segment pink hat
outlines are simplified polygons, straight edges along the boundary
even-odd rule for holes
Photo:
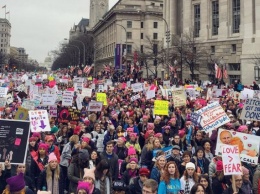
[[[79,134],[81,130],[80,126],[76,126],[73,132],[74,135],[79,135]]]
[[[133,132],[134,130],[134,128],[127,128],[127,130],[125,131],[129,132]]]
[[[154,131],[152,130],[147,130],[145,134],[145,139],[147,139],[152,136],[154,135]]]
[[[90,122],[88,119],[85,119],[84,122],[85,125],[88,126],[89,126]]]
[[[91,186],[89,182],[83,182],[79,181],[78,184],[77,191],[81,190],[85,190],[87,194],[88,192],[89,194],[90,188]]]
[[[51,135],[46,135],[45,138],[45,142],[47,142],[51,140],[54,141],[54,137]]]
[[[130,137],[134,137],[137,138],[137,133],[132,133],[131,132]]]
[[[57,157],[56,156],[53,152],[49,154],[48,164],[49,163],[52,161],[57,161]]]
[[[222,171],[223,169],[223,162],[220,160],[218,160],[216,164],[216,171]]]
[[[154,118],[157,120],[161,120],[161,117],[157,116]]]
[[[171,127],[167,125],[167,126],[162,127],[166,130],[166,129],[170,129]]]
[[[83,178],[88,177],[92,178],[93,180],[94,181],[95,181],[95,177],[94,170],[95,172],[95,167],[90,169],[84,168],[84,174]]]
[[[48,153],[48,145],[44,143],[39,143],[38,150],[42,148],[45,150],[46,154]]]
[[[82,140],[83,141],[89,144],[90,140],[91,139],[87,137],[83,137]]]
[[[246,167],[242,166],[242,171],[243,175],[248,174],[249,174],[249,171]]]
[[[186,121],[185,125],[191,125],[193,123],[190,121]]]
[[[36,137],[30,137],[29,140],[29,142],[35,141],[36,143],[37,139]]]
[[[119,137],[118,140],[122,140],[120,141],[126,142],[126,141],[125,137]],[[131,135],[130,134],[130,136],[131,136]]]
[[[41,138],[41,133],[35,132],[32,134],[32,137],[36,137]]]
[[[148,123],[147,126],[147,130],[153,130],[154,128],[154,123]]]
[[[178,136],[179,134],[180,138],[184,137],[185,133],[185,129],[180,130],[178,132]]]
[[[130,164],[133,160],[137,165],[138,161],[136,158],[131,158],[129,161]]]
[[[143,118],[144,119],[148,119],[148,116],[147,115],[143,115],[142,119]]]
[[[239,132],[243,132],[249,129],[248,128],[246,125],[243,125],[239,126],[240,127],[236,130]]]
[[[170,123],[176,121],[176,118],[172,118],[167,122]]]
[[[158,137],[162,137],[162,133],[157,133],[156,132],[155,137],[160,138]]]
[[[128,149],[128,155],[135,155],[136,153],[136,151],[134,147],[132,146],[131,145]]]

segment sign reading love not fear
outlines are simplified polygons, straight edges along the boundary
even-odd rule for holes
[[[224,175],[241,175],[242,173],[241,167],[241,163],[239,154],[239,150],[238,146],[236,146],[226,145],[222,147],[222,157],[223,165]]]

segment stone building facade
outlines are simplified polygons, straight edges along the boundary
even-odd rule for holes
[[[240,79],[243,84],[249,85],[255,80],[259,80],[260,73],[259,72],[260,60],[256,60],[260,55],[260,0],[178,0],[164,0],[164,17],[168,23],[171,36],[177,36],[181,37],[185,33],[192,31],[196,41],[203,45],[209,51],[209,58],[213,58],[221,67],[223,63],[227,65],[228,77],[225,81],[229,83],[233,83],[236,80]],[[199,64],[200,68],[205,68],[203,75],[199,72],[195,72],[197,79],[204,80],[210,80],[213,75],[208,68],[206,64]],[[189,72],[183,63],[183,78],[189,78]],[[211,66],[215,66],[213,62]],[[164,29],[166,32],[166,25]]]
[[[11,30],[11,24],[7,19],[1,18],[0,19],[0,52],[4,53],[5,54],[10,54],[10,46]]]

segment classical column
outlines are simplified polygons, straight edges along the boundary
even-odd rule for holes
[[[177,1],[179,0],[171,0],[170,3],[170,25],[169,23],[170,27],[170,31],[172,35],[176,35],[177,33],[177,20],[178,20],[177,16],[178,6]]]

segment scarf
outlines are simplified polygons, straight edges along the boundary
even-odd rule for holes
[[[106,194],[110,194],[110,181],[108,177],[107,176],[105,180],[106,182]],[[100,190],[101,187],[100,180],[96,180],[95,183],[96,188]]]
[[[52,178],[48,180],[46,180],[47,184],[47,187],[49,191],[51,191],[52,194],[59,194],[59,185],[58,180],[56,180],[54,175],[54,171],[52,171]]]

